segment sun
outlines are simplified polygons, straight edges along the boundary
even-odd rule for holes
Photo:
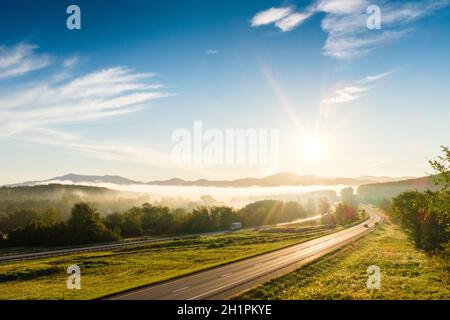
[[[319,160],[322,158],[324,151],[324,146],[321,140],[317,138],[313,138],[311,137],[306,139],[303,143],[301,147],[301,153],[304,159],[311,160]]]

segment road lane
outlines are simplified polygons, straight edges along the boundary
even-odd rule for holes
[[[380,222],[381,218],[374,209],[366,206],[366,210],[370,215],[370,220],[339,232],[276,251],[197,273],[164,283],[153,285],[110,297],[114,300],[152,300],[156,299],[175,300],[220,299],[228,298],[241,291],[262,283],[298,268],[298,267],[361,237],[370,231],[374,226],[376,222]]]

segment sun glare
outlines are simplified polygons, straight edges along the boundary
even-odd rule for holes
[[[323,154],[323,146],[322,142],[318,139],[314,138],[307,138],[309,139],[305,140],[302,146],[302,154],[305,159],[312,160],[319,160]]]

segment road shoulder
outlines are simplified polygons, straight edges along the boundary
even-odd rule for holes
[[[423,252],[416,249],[403,231],[396,225],[386,221],[370,234],[363,238],[323,257],[302,268],[239,295],[234,298],[245,299],[370,299],[450,299],[449,281],[450,277],[448,261],[444,257],[438,256],[429,256]],[[370,292],[366,286],[368,277],[367,268],[372,265],[380,266],[381,276],[381,289]]]

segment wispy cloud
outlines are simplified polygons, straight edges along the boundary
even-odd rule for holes
[[[363,87],[351,85],[352,86],[347,86],[340,89],[336,90],[333,96],[329,98],[323,100],[323,103],[330,104],[344,103],[347,102],[356,100],[363,96],[364,92],[369,90],[371,88],[367,87]]]
[[[119,162],[140,163],[152,166],[161,167],[169,166],[170,162],[170,154],[161,152],[148,146],[139,146],[109,141],[96,141],[91,139],[87,139],[79,135],[69,133],[57,130],[42,128],[31,128],[15,138],[29,142],[48,145],[61,149],[70,154],[96,159]]]
[[[304,13],[294,13],[276,22],[275,25],[284,32],[290,31],[297,27],[299,25],[304,21],[309,18],[312,14],[311,12],[308,12]]]
[[[33,71],[47,67],[50,63],[50,59],[48,55],[42,54],[37,54],[35,51],[38,47],[34,45],[25,43],[21,43],[12,47],[0,46],[0,80],[4,79],[17,77]]]
[[[280,8],[272,8],[262,11],[258,13],[252,18],[251,22],[251,26],[254,27],[271,24],[276,22],[284,18],[289,15],[292,11],[292,8],[288,7]]]
[[[216,49],[209,49],[205,51],[205,55],[215,55],[219,53],[220,51]]]
[[[401,31],[386,31],[379,34],[371,35],[365,38],[358,35],[352,35],[348,34],[344,35],[338,35],[330,33],[326,41],[324,48],[324,54],[342,60],[360,57],[364,56],[374,49],[377,46],[391,42],[401,38],[412,30],[403,30]]]
[[[348,14],[361,11],[366,9],[369,5],[368,1],[364,0],[320,0],[315,3],[314,7],[314,11],[318,12],[322,12],[334,14],[338,14],[342,15],[344,14]]]
[[[363,166],[366,167],[376,167],[384,165],[390,162],[391,162],[391,160],[387,158],[372,158],[364,161]]]
[[[366,93],[368,91],[374,88],[376,82],[379,81],[387,76],[393,72],[386,72],[381,74],[367,76],[364,78],[349,84],[344,85],[337,88],[330,97],[326,98],[321,102],[328,105],[337,104],[341,104],[357,100],[363,97]]]
[[[374,75],[369,75],[364,79],[360,81],[364,83],[367,82],[371,82],[380,80],[392,74],[393,72],[394,71],[389,71],[380,74]]]
[[[75,56],[68,58],[63,61],[63,67],[66,68],[71,68],[75,66],[79,63],[79,58],[78,56]]]
[[[252,27],[263,25],[273,24],[284,32],[290,31],[301,25],[305,20],[314,15],[320,13],[325,14],[321,22],[321,27],[328,35],[323,51],[324,55],[339,59],[349,59],[366,55],[376,47],[394,41],[403,37],[411,31],[413,22],[438,10],[448,5],[450,0],[420,0],[412,2],[398,1],[385,2],[380,5],[382,29],[374,31],[367,28],[367,20],[369,16],[366,11],[372,3],[366,0],[317,0],[300,12],[294,12],[291,8],[278,8],[278,10],[285,9],[284,15],[268,14],[271,9],[258,13],[252,20]],[[261,23],[255,23],[254,20],[261,21]],[[265,12],[267,16],[262,15]]]
[[[170,96],[172,94],[159,90],[163,86],[158,83],[150,83],[146,81],[153,76],[147,73],[138,73],[122,67],[116,67],[90,73],[64,83],[50,84],[45,83],[36,85],[30,88],[17,90],[0,98],[0,112],[3,128],[11,128],[15,132],[32,127],[91,120],[139,111],[149,106],[149,102],[156,99]]]
[[[78,57],[73,57],[63,61],[60,69],[49,75],[47,82],[40,82],[22,83],[19,87],[9,86],[7,92],[3,92],[0,96],[0,138],[9,138],[20,139],[32,142],[56,146],[85,156],[120,161],[130,160],[154,164],[162,155],[150,148],[128,145],[119,145],[105,141],[95,143],[91,139],[87,140],[79,135],[64,131],[64,125],[71,123],[81,123],[136,112],[151,107],[154,100],[174,95],[164,90],[164,86],[155,80],[155,74],[138,72],[124,67],[114,67],[91,72],[82,76],[74,77],[64,71],[78,63]],[[16,45],[9,55],[0,58],[0,70],[14,70],[15,66],[20,65],[25,61],[35,61],[27,64],[30,71],[32,64],[36,68],[51,58],[47,57],[38,64],[39,59],[32,52],[34,45]]]

